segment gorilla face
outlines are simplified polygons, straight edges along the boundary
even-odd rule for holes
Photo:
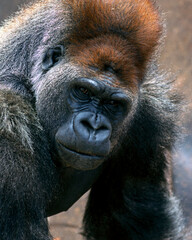
[[[129,99],[123,92],[115,91],[109,87],[95,79],[80,78],[73,81],[75,83],[70,84],[69,93],[67,99],[67,103],[70,113],[67,120],[57,131],[55,138],[57,147],[61,160],[67,161],[67,163],[76,168],[82,167],[88,169],[98,167],[109,154],[111,150],[112,137],[115,124],[119,124],[126,117],[129,104]]]
[[[124,122],[129,122],[137,101],[137,94],[133,93],[129,87],[119,87],[120,83],[118,79],[117,74],[111,66],[105,66],[105,71],[99,71],[94,68],[86,68],[71,62],[67,62],[64,56],[64,47],[60,45],[47,50],[42,62],[42,69],[44,73],[37,90],[37,110],[43,125],[47,131],[51,143],[54,161],[59,164],[82,170],[88,170],[96,168],[107,159],[108,159],[113,149],[117,144],[125,129],[123,129]]]

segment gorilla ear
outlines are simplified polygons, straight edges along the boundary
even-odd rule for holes
[[[64,54],[64,47],[63,45],[59,45],[53,48],[48,49],[48,50],[44,56],[43,58],[42,67],[43,70],[46,71],[48,70],[55,65],[61,60],[61,58]]]

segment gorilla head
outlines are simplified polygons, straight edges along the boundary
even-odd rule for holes
[[[32,80],[37,101],[36,104],[38,115],[51,140],[52,151],[56,164],[62,163],[65,166],[70,166],[77,169],[86,170],[95,168],[110,157],[113,152],[118,149],[118,144],[123,137],[123,133],[127,132],[131,120],[137,107],[139,91],[139,86],[142,82],[143,77],[147,62],[150,58],[161,32],[161,26],[159,25],[157,12],[147,0],[142,14],[138,13],[137,20],[134,22],[127,20],[134,14],[132,9],[128,2],[123,3],[107,1],[108,2],[96,1],[73,1],[66,7],[74,10],[69,14],[65,13],[65,25],[63,25],[65,35],[54,37],[54,40],[50,39],[53,43],[43,46],[41,45],[36,56],[37,61],[33,69]],[[135,11],[139,11],[141,5],[137,1],[134,3]],[[148,14],[152,16],[148,20]],[[121,3],[123,6],[120,10]]]

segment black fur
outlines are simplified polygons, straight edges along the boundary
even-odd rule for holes
[[[154,69],[148,76],[151,82],[150,77],[154,78],[155,85],[146,83],[141,88],[140,100],[134,118],[126,136],[122,137],[121,147],[107,163],[100,179],[93,185],[87,207],[84,219],[85,235],[89,239],[108,239],[112,240],[119,239],[125,240],[130,239],[138,240],[163,239],[183,239],[183,226],[182,213],[178,201],[173,195],[168,192],[165,173],[170,162],[167,161],[165,150],[171,150],[177,136],[178,128],[174,121],[178,118],[179,96],[169,95],[169,91],[171,87],[172,83],[165,80],[165,76],[156,75]]]
[[[1,124],[0,131],[0,154],[1,158],[0,171],[0,177],[1,181],[0,188],[0,239],[50,239],[48,236],[48,231],[47,222],[45,218],[45,207],[48,203],[52,192],[51,188],[54,181],[55,169],[50,157],[47,140],[45,138],[43,130],[35,113],[29,102],[13,92],[8,90],[2,90],[0,93],[0,100],[1,104],[0,109],[0,120]]]

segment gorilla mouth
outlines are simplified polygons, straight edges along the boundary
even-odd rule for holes
[[[85,157],[98,158],[96,159],[101,158],[105,157],[103,156],[99,156],[86,153],[85,153],[71,149],[63,145],[60,146],[63,148],[64,148],[69,151],[75,154],[77,154]]]
[[[102,164],[104,160],[104,156],[93,155],[75,150],[68,147],[58,142],[57,143],[57,149],[59,156],[58,157],[59,162],[65,167],[71,167],[80,170],[89,170],[97,168],[98,166]]]

